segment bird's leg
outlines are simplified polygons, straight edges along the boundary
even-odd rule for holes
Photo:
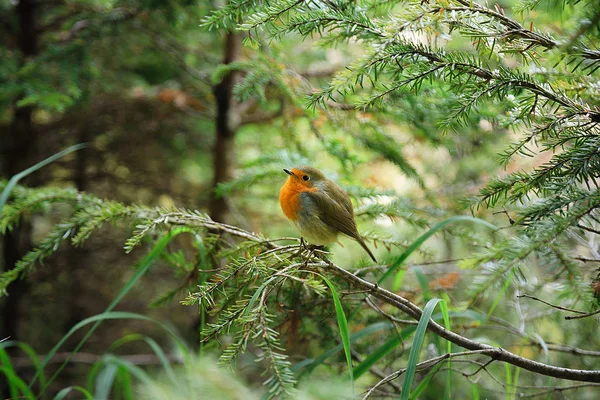
[[[301,245],[306,251],[308,248],[308,244],[304,239],[303,237],[300,238]]]
[[[296,252],[289,257],[289,259],[292,259],[301,255],[303,252],[304,251],[309,249],[309,245],[308,244],[304,239],[302,236],[300,239],[300,246],[297,252]]]
[[[301,239],[301,243],[304,247],[305,249],[309,251],[305,259],[304,266],[304,268],[307,268],[309,260],[310,260],[314,253],[314,249],[315,247],[314,245],[310,245],[305,241],[304,240],[302,236]]]
[[[305,258],[304,267],[306,268],[310,259],[312,258],[316,250],[322,250],[326,247],[322,245],[317,245],[309,244],[302,236],[300,239],[300,246],[299,250],[292,255],[289,259],[299,256],[301,256],[304,251],[309,251]]]
[[[310,259],[314,256],[316,251],[324,251],[325,247],[324,245],[312,245],[312,244],[308,246],[309,252],[305,260],[304,267],[306,268]]]
[[[320,250],[324,249],[324,246],[320,245],[316,245],[310,244],[305,241],[303,237],[301,237],[301,245],[305,248],[303,249],[308,250],[308,253],[306,257],[305,256],[304,268],[306,268],[310,259],[314,256],[315,250]]]

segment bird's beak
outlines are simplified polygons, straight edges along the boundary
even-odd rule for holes
[[[289,170],[284,168],[283,171],[287,174],[291,176],[294,176],[293,172],[292,172]]]

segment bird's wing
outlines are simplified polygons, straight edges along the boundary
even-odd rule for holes
[[[319,213],[319,217],[323,222],[337,230],[353,238],[359,237],[358,231],[353,216],[352,205],[349,198],[344,198],[341,204],[335,200],[325,191],[319,190],[314,192],[305,192],[314,203]]]
[[[378,262],[375,257],[366,244],[358,232],[353,213],[352,203],[347,195],[340,196],[340,202],[335,201],[326,190],[318,190],[314,192],[304,192],[312,201],[319,214],[319,218],[326,224],[356,240],[369,255],[374,262]]]
[[[351,217],[353,218],[354,214],[352,203],[349,197],[345,191],[336,183],[330,180],[326,180],[326,184],[317,185],[320,191],[322,191],[326,194],[332,199],[337,199],[337,203],[344,207]]]
[[[351,200],[350,199],[347,195],[346,195],[341,198],[341,204],[348,212],[353,219],[354,217],[354,212]],[[343,189],[339,188],[341,192],[341,190]]]

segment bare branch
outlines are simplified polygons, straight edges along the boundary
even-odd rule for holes
[[[385,379],[387,375],[385,373],[374,366],[369,369],[369,370],[372,374],[380,378]],[[359,363],[363,363],[364,359],[359,353],[354,350],[351,349],[352,355],[352,357],[356,359]],[[387,382],[398,392],[400,392],[401,388],[401,387],[398,383],[391,381]]]
[[[506,362],[532,372],[563,379],[600,383],[600,370],[586,370],[558,367],[531,360],[517,355],[502,348],[497,348],[472,340],[446,329],[434,321],[429,321],[428,329],[439,336],[461,347],[471,350],[485,350],[485,354],[495,358],[499,361]],[[422,312],[420,308],[408,300],[381,287],[360,278],[333,263],[324,257],[320,257],[327,266],[327,271],[332,273],[344,280],[350,285],[358,288],[371,289],[371,295],[395,307],[416,319],[420,319]]]
[[[560,310],[575,313],[581,314],[585,314],[587,313],[577,310],[571,309],[564,307],[556,305],[554,305],[536,297],[525,294],[521,295],[516,296],[520,298],[528,298],[533,300],[538,301],[551,307]]]
[[[574,390],[586,387],[599,387],[600,384],[590,383],[580,384],[568,386],[550,388],[545,390],[534,393],[528,394],[519,394],[519,398],[532,398],[547,395],[553,393],[561,393],[565,391]]]
[[[592,233],[599,234],[600,234],[600,230],[595,229],[590,227],[585,226],[579,223],[577,225],[578,229],[579,228]]]
[[[600,310],[597,310],[592,312],[580,315],[574,316],[565,316],[565,318],[566,320],[579,319],[588,317],[600,314]]]
[[[488,352],[485,350],[475,350],[471,351],[456,353],[449,353],[436,357],[421,362],[416,365],[416,370],[419,371],[429,369],[442,362],[448,359],[452,358],[465,356],[479,354],[485,354]],[[387,376],[378,382],[378,383],[368,390],[363,399],[364,400],[368,399],[374,391],[382,385],[391,381],[397,378],[403,374],[408,368],[403,368]]]

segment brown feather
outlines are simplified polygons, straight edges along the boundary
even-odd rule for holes
[[[323,222],[344,234],[356,240],[376,263],[377,262],[374,256],[358,232],[354,217],[352,204],[348,196],[341,188],[331,181],[327,181],[326,187],[314,192],[307,192],[307,194],[314,202],[319,212],[319,217]]]

